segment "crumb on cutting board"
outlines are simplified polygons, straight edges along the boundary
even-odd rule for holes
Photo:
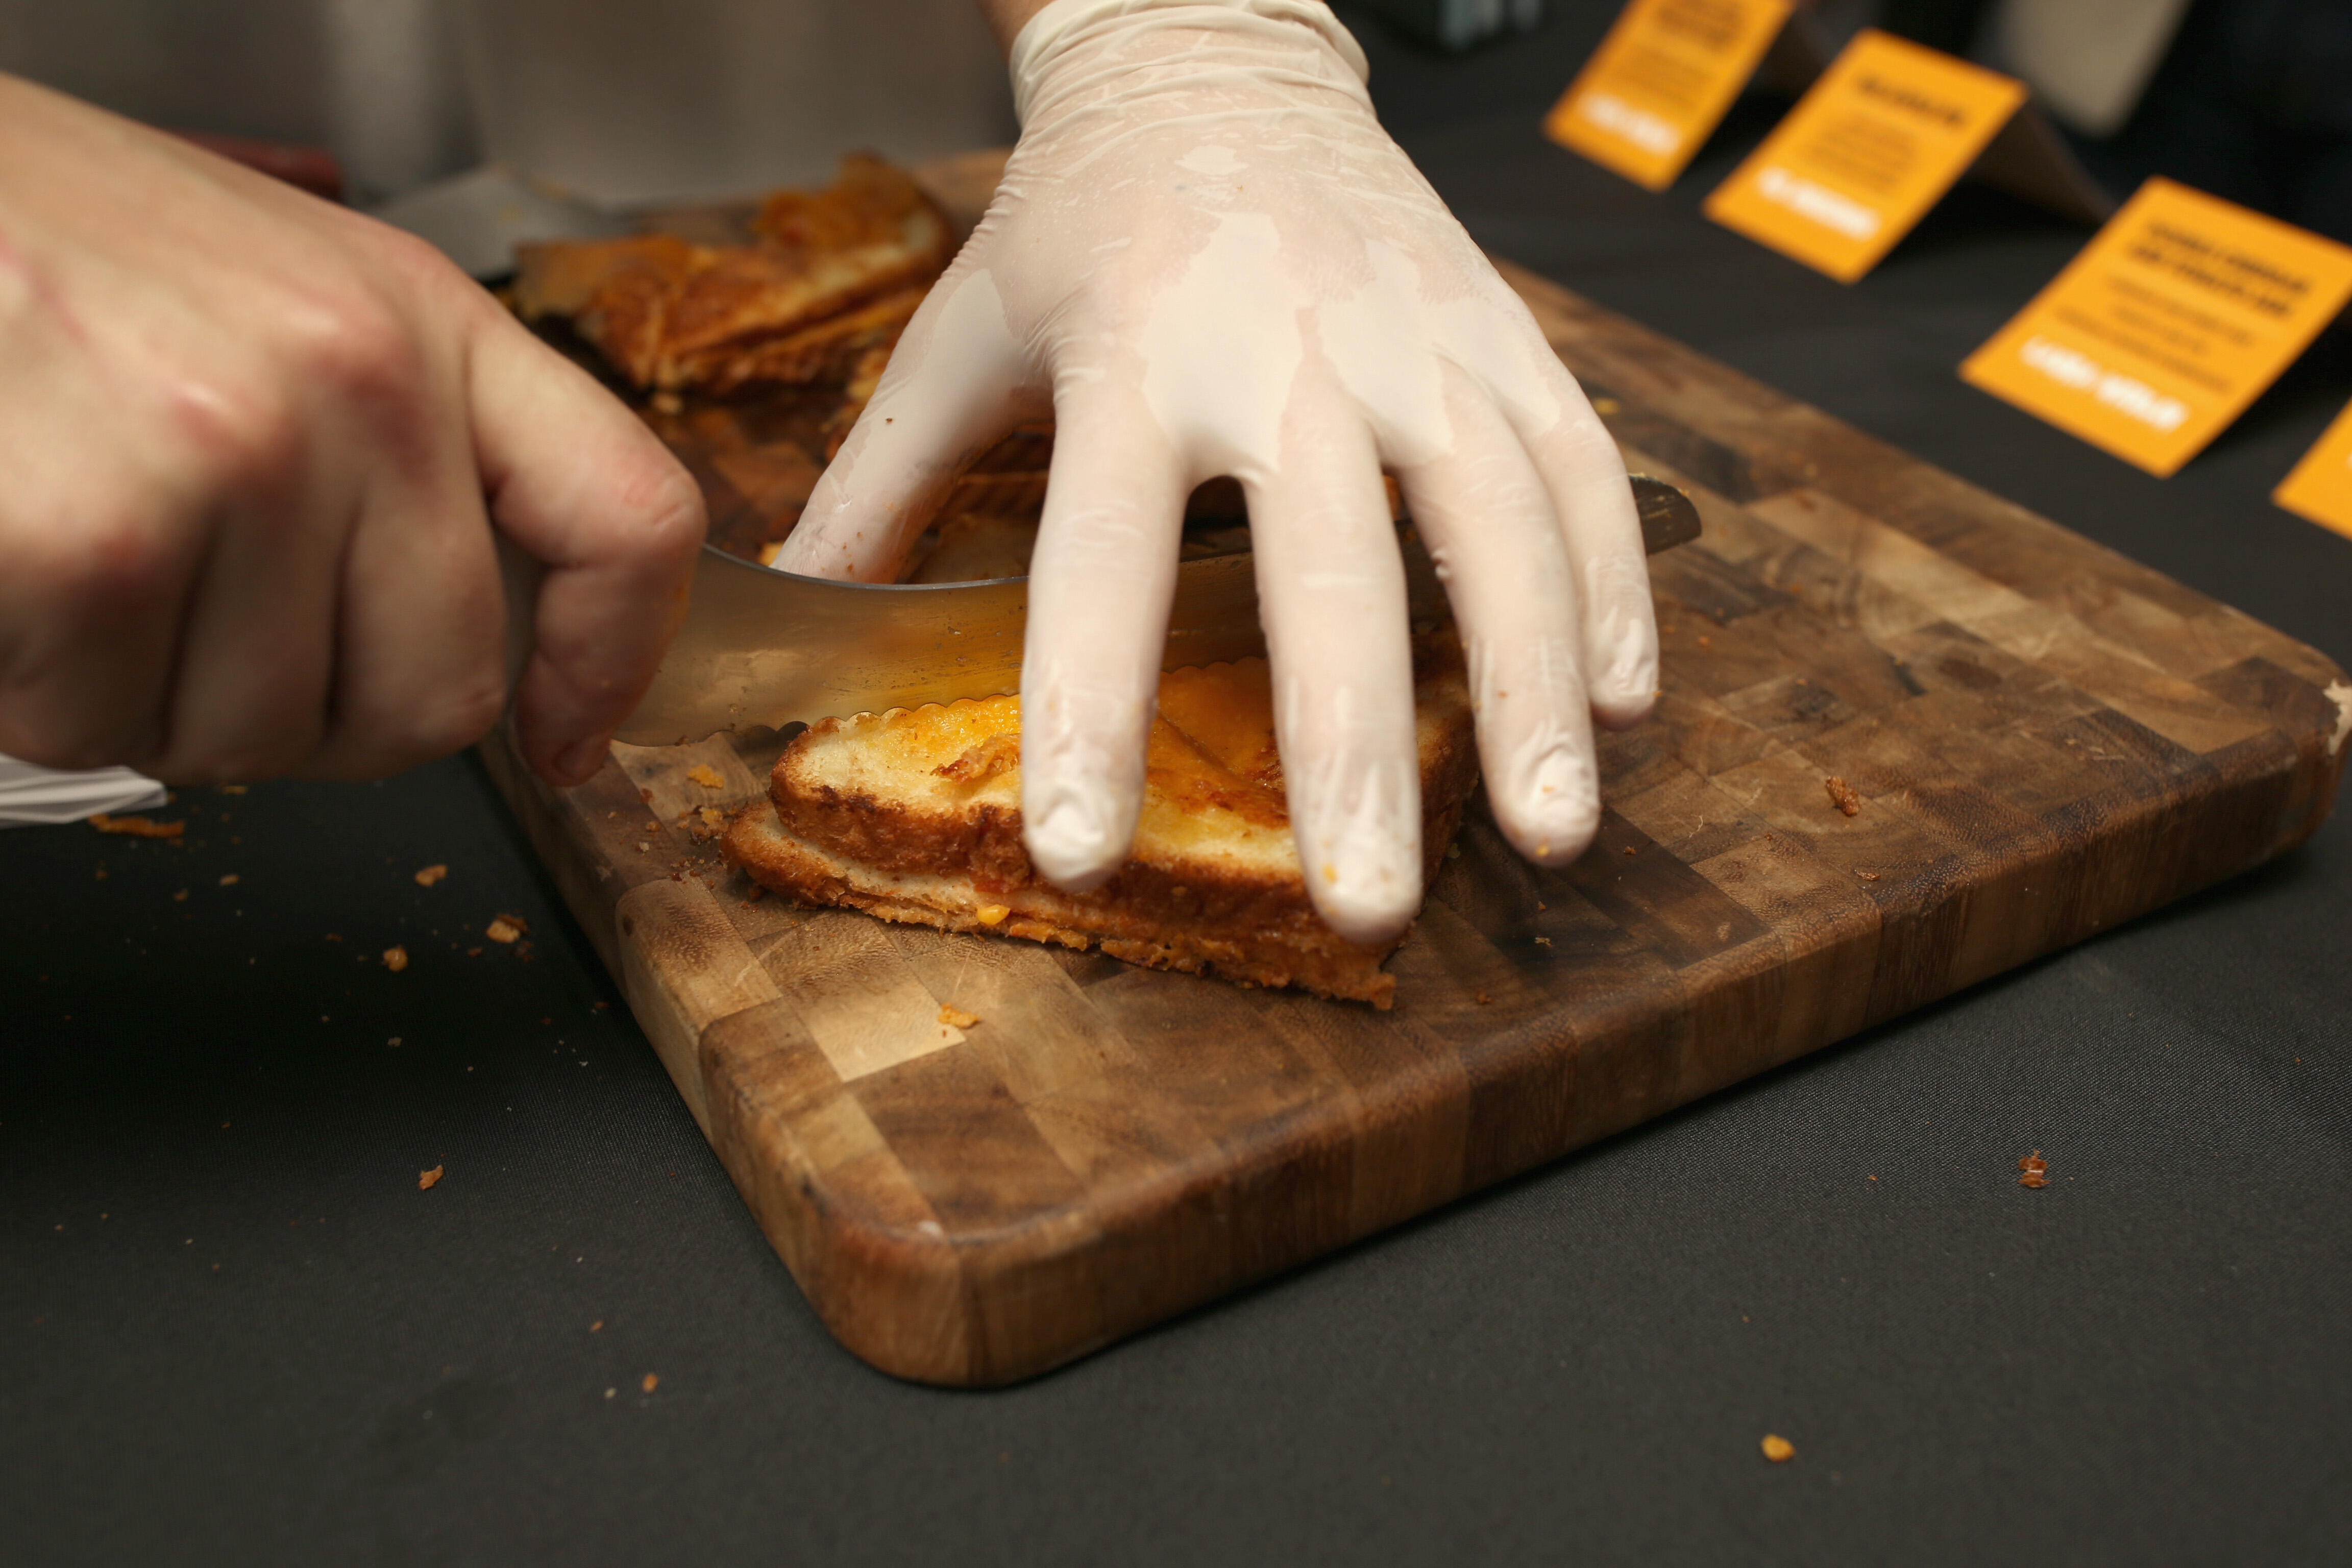
[[[959,1008],[950,1004],[942,1004],[938,1014],[938,1020],[940,1024],[961,1030],[967,1030],[978,1025],[981,1021],[979,1016]]]
[[[724,787],[725,782],[721,774],[709,763],[697,763],[687,771],[687,778],[691,782],[704,788],[717,790]]]
[[[1824,778],[1823,783],[1828,797],[1836,809],[1849,818],[1858,816],[1863,803],[1858,794],[1843,776],[1832,775]]]

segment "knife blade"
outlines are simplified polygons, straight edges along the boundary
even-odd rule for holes
[[[690,610],[645,698],[616,733],[635,746],[687,743],[722,732],[1017,691],[1025,623],[1026,577],[945,584],[857,584],[782,573],[705,546],[698,562]],[[1191,560],[1179,567],[1163,668],[1178,668],[1264,654],[1251,555],[1247,552]],[[1662,480],[1637,475],[1632,480],[1647,552],[1654,554],[1700,536],[1701,519],[1687,495]],[[1410,604],[1416,620],[1445,615],[1444,589],[1416,535],[1402,533]]]

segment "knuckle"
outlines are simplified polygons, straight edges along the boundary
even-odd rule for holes
[[[172,531],[163,519],[119,505],[83,519],[68,518],[62,533],[49,547],[17,563],[28,571],[40,602],[70,627],[110,624],[127,615],[155,610],[169,596],[183,552],[172,547]]]
[[[413,761],[425,761],[453,753],[482,739],[499,720],[507,706],[507,689],[502,671],[496,660],[452,684],[419,708],[410,724],[405,749]]]
[[[167,418],[178,440],[177,457],[184,474],[199,495],[209,498],[268,488],[291,476],[299,462],[301,445],[295,389],[280,378],[249,366],[242,372],[225,366],[179,377],[163,388]]]
[[[411,324],[390,300],[373,288],[352,287],[304,301],[289,311],[284,327],[289,367],[301,382],[345,396],[394,405],[420,394],[425,378],[424,355]]]

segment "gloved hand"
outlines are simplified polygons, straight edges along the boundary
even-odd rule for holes
[[[1202,479],[1232,474],[1246,493],[1295,837],[1316,907],[1340,934],[1369,942],[1402,930],[1423,896],[1406,589],[1380,475],[1393,470],[1448,588],[1468,654],[1486,785],[1499,824],[1523,855],[1556,867],[1589,845],[1600,812],[1591,721],[1627,725],[1648,711],[1656,682],[1656,635],[1638,524],[1617,449],[1528,314],[1373,117],[1360,50],[1326,7],[1305,0],[1055,0],[1015,40],[1011,66],[1024,132],[984,220],[910,325],[882,383],[776,563],[799,573],[888,581],[955,470],[1015,420],[1051,409],[1058,435],[1033,574],[1022,690],[1024,843],[1045,877],[1080,889],[1113,873],[1132,840],[1186,495]]]
[[[523,752],[545,777],[573,784],[601,765],[605,742],[646,685],[682,611],[703,513],[694,482],[637,419],[424,243],[140,126],[0,76],[0,752],[65,768],[125,763],[172,781],[384,774],[478,738],[506,706],[505,619],[493,531],[546,566],[514,709]]]

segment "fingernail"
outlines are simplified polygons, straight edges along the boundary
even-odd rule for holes
[[[609,751],[613,737],[610,731],[580,742],[564,751],[556,761],[555,769],[566,784],[573,785],[585,782],[600,769]]]
[[[1555,748],[1538,758],[1517,792],[1518,809],[1513,815],[1513,837],[1523,853],[1542,865],[1559,866],[1574,861],[1589,845],[1598,829],[1599,813],[1597,779],[1591,760],[1574,749]]]
[[[1653,639],[1641,636],[1636,625],[1626,623],[1612,626],[1610,650],[1599,685],[1614,700],[1623,701],[1645,700],[1656,686],[1656,648]]]
[[[1307,858],[1305,868],[1312,900],[1327,924],[1345,939],[1360,944],[1374,945],[1394,937],[1411,921],[1422,900],[1418,820],[1392,820],[1362,814],[1344,823],[1336,833],[1321,837],[1318,852]]]
[[[1077,791],[1061,790],[1024,828],[1024,845],[1034,866],[1050,882],[1069,891],[1086,892],[1107,879],[1125,857],[1127,845],[1113,842],[1107,803]]]

